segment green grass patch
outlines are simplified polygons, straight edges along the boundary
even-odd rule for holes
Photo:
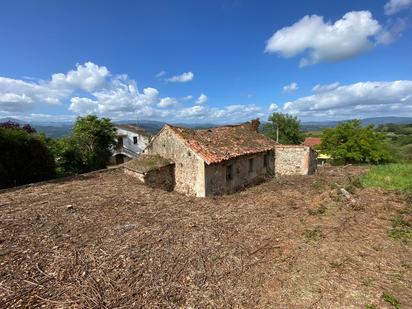
[[[308,210],[308,214],[313,216],[318,215],[324,215],[326,213],[327,207],[323,204],[321,204],[315,208],[312,208]]]
[[[364,187],[376,187],[391,190],[400,190],[406,192],[406,198],[407,206],[399,211],[397,215],[392,219],[392,228],[388,231],[388,235],[392,238],[401,241],[406,244],[412,243],[412,222],[404,215],[409,215],[412,210],[412,164],[390,164],[386,165],[373,166],[367,173],[359,179]]]
[[[412,229],[409,227],[395,227],[389,230],[389,236],[394,239],[399,240],[406,244],[410,243],[412,240]]]
[[[372,167],[367,174],[360,177],[361,184],[365,187],[377,187],[389,190],[397,190],[404,191],[406,195],[407,206],[397,212],[399,213],[392,219],[392,228],[388,231],[388,235],[392,238],[401,241],[406,244],[412,242],[412,221],[407,217],[412,211],[412,164],[387,164],[389,165],[384,165]]]
[[[393,218],[392,223],[392,228],[389,232],[389,236],[393,238],[401,241],[406,244],[411,242],[412,240],[412,222],[408,220],[406,220],[404,215],[400,214],[397,215],[397,216]]]
[[[408,191],[412,190],[412,164],[388,164],[386,165],[381,165],[372,167],[365,175],[361,176],[360,181],[363,187],[377,187],[390,190],[399,190]]]
[[[392,294],[386,293],[384,292],[382,295],[383,300],[390,304],[394,307],[398,309],[399,307],[400,309],[400,303],[395,296],[391,295]]]
[[[307,229],[303,232],[303,236],[304,236],[306,242],[314,241],[318,241],[325,237],[321,230],[317,227],[314,229]]]

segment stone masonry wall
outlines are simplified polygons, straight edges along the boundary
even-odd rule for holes
[[[217,195],[229,193],[232,193],[248,185],[260,182],[274,174],[274,154],[272,150],[267,152],[244,156],[217,164],[205,165],[206,189],[206,196]],[[226,175],[228,167],[232,169],[232,178],[228,180]],[[251,159],[253,160],[252,169],[249,169],[249,163]],[[267,162],[265,167],[265,154]]]
[[[316,154],[310,147],[301,145],[278,145],[275,149],[276,158],[275,163],[275,169],[277,174],[284,175],[304,175],[313,174],[316,170]]]
[[[152,170],[146,173],[144,180],[145,184],[149,186],[150,187],[156,188],[160,188],[167,191],[173,191],[175,184],[174,165],[172,164],[160,168],[155,170]]]
[[[157,169],[151,170],[145,173],[143,173],[125,168],[124,169],[125,173],[136,178],[141,182],[150,187],[155,188],[159,188],[167,191],[171,191],[175,188],[174,169],[174,164],[169,164],[171,165],[164,166]]]
[[[204,161],[196,154],[187,147],[182,140],[181,140],[172,132],[165,127],[154,139],[148,146],[144,152],[148,154],[157,154],[167,159],[172,160],[175,164],[175,190],[178,192],[194,196],[205,196],[205,182]]]

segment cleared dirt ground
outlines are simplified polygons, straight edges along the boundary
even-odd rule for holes
[[[353,176],[363,171],[358,167],[324,169],[316,176],[300,176],[277,178],[234,195],[212,198],[193,198],[148,188],[118,170],[82,176],[70,180],[25,188],[0,194],[0,308],[12,307],[129,308],[133,307],[210,308],[234,307],[262,308],[364,308],[368,304],[376,304],[380,308],[393,308],[381,298],[383,292],[393,295],[401,302],[400,308],[412,308],[412,247],[388,236],[392,220],[398,211],[406,206],[405,197],[399,193],[389,193],[375,189],[357,189],[351,183]],[[352,191],[358,203],[351,205],[337,193],[336,187],[345,187]]]

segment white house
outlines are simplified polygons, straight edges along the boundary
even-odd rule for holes
[[[114,125],[117,130],[117,144],[113,151],[111,163],[116,164],[120,164],[128,161],[134,158],[144,150],[150,141],[151,135],[141,128],[130,124],[124,125]]]

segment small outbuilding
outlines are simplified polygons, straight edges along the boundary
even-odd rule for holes
[[[175,190],[184,194],[202,197],[233,192],[248,185],[260,182],[269,177],[274,175],[274,148],[276,143],[262,134],[258,133],[259,119],[239,125],[225,126],[202,130],[197,130],[166,125],[152,140],[144,152],[145,154],[158,155],[175,163]]]
[[[307,146],[303,145],[287,145],[277,144],[275,148],[275,156],[276,154],[275,166],[276,174],[283,175],[303,175],[314,174],[317,168],[317,154],[312,147]]]
[[[167,191],[172,191],[175,185],[174,182],[174,169],[175,165],[174,162],[156,155],[145,155],[143,154],[138,157],[134,159],[129,161],[123,165],[124,171],[127,174],[132,176],[136,178],[143,183],[151,187],[159,188],[163,189]]]

